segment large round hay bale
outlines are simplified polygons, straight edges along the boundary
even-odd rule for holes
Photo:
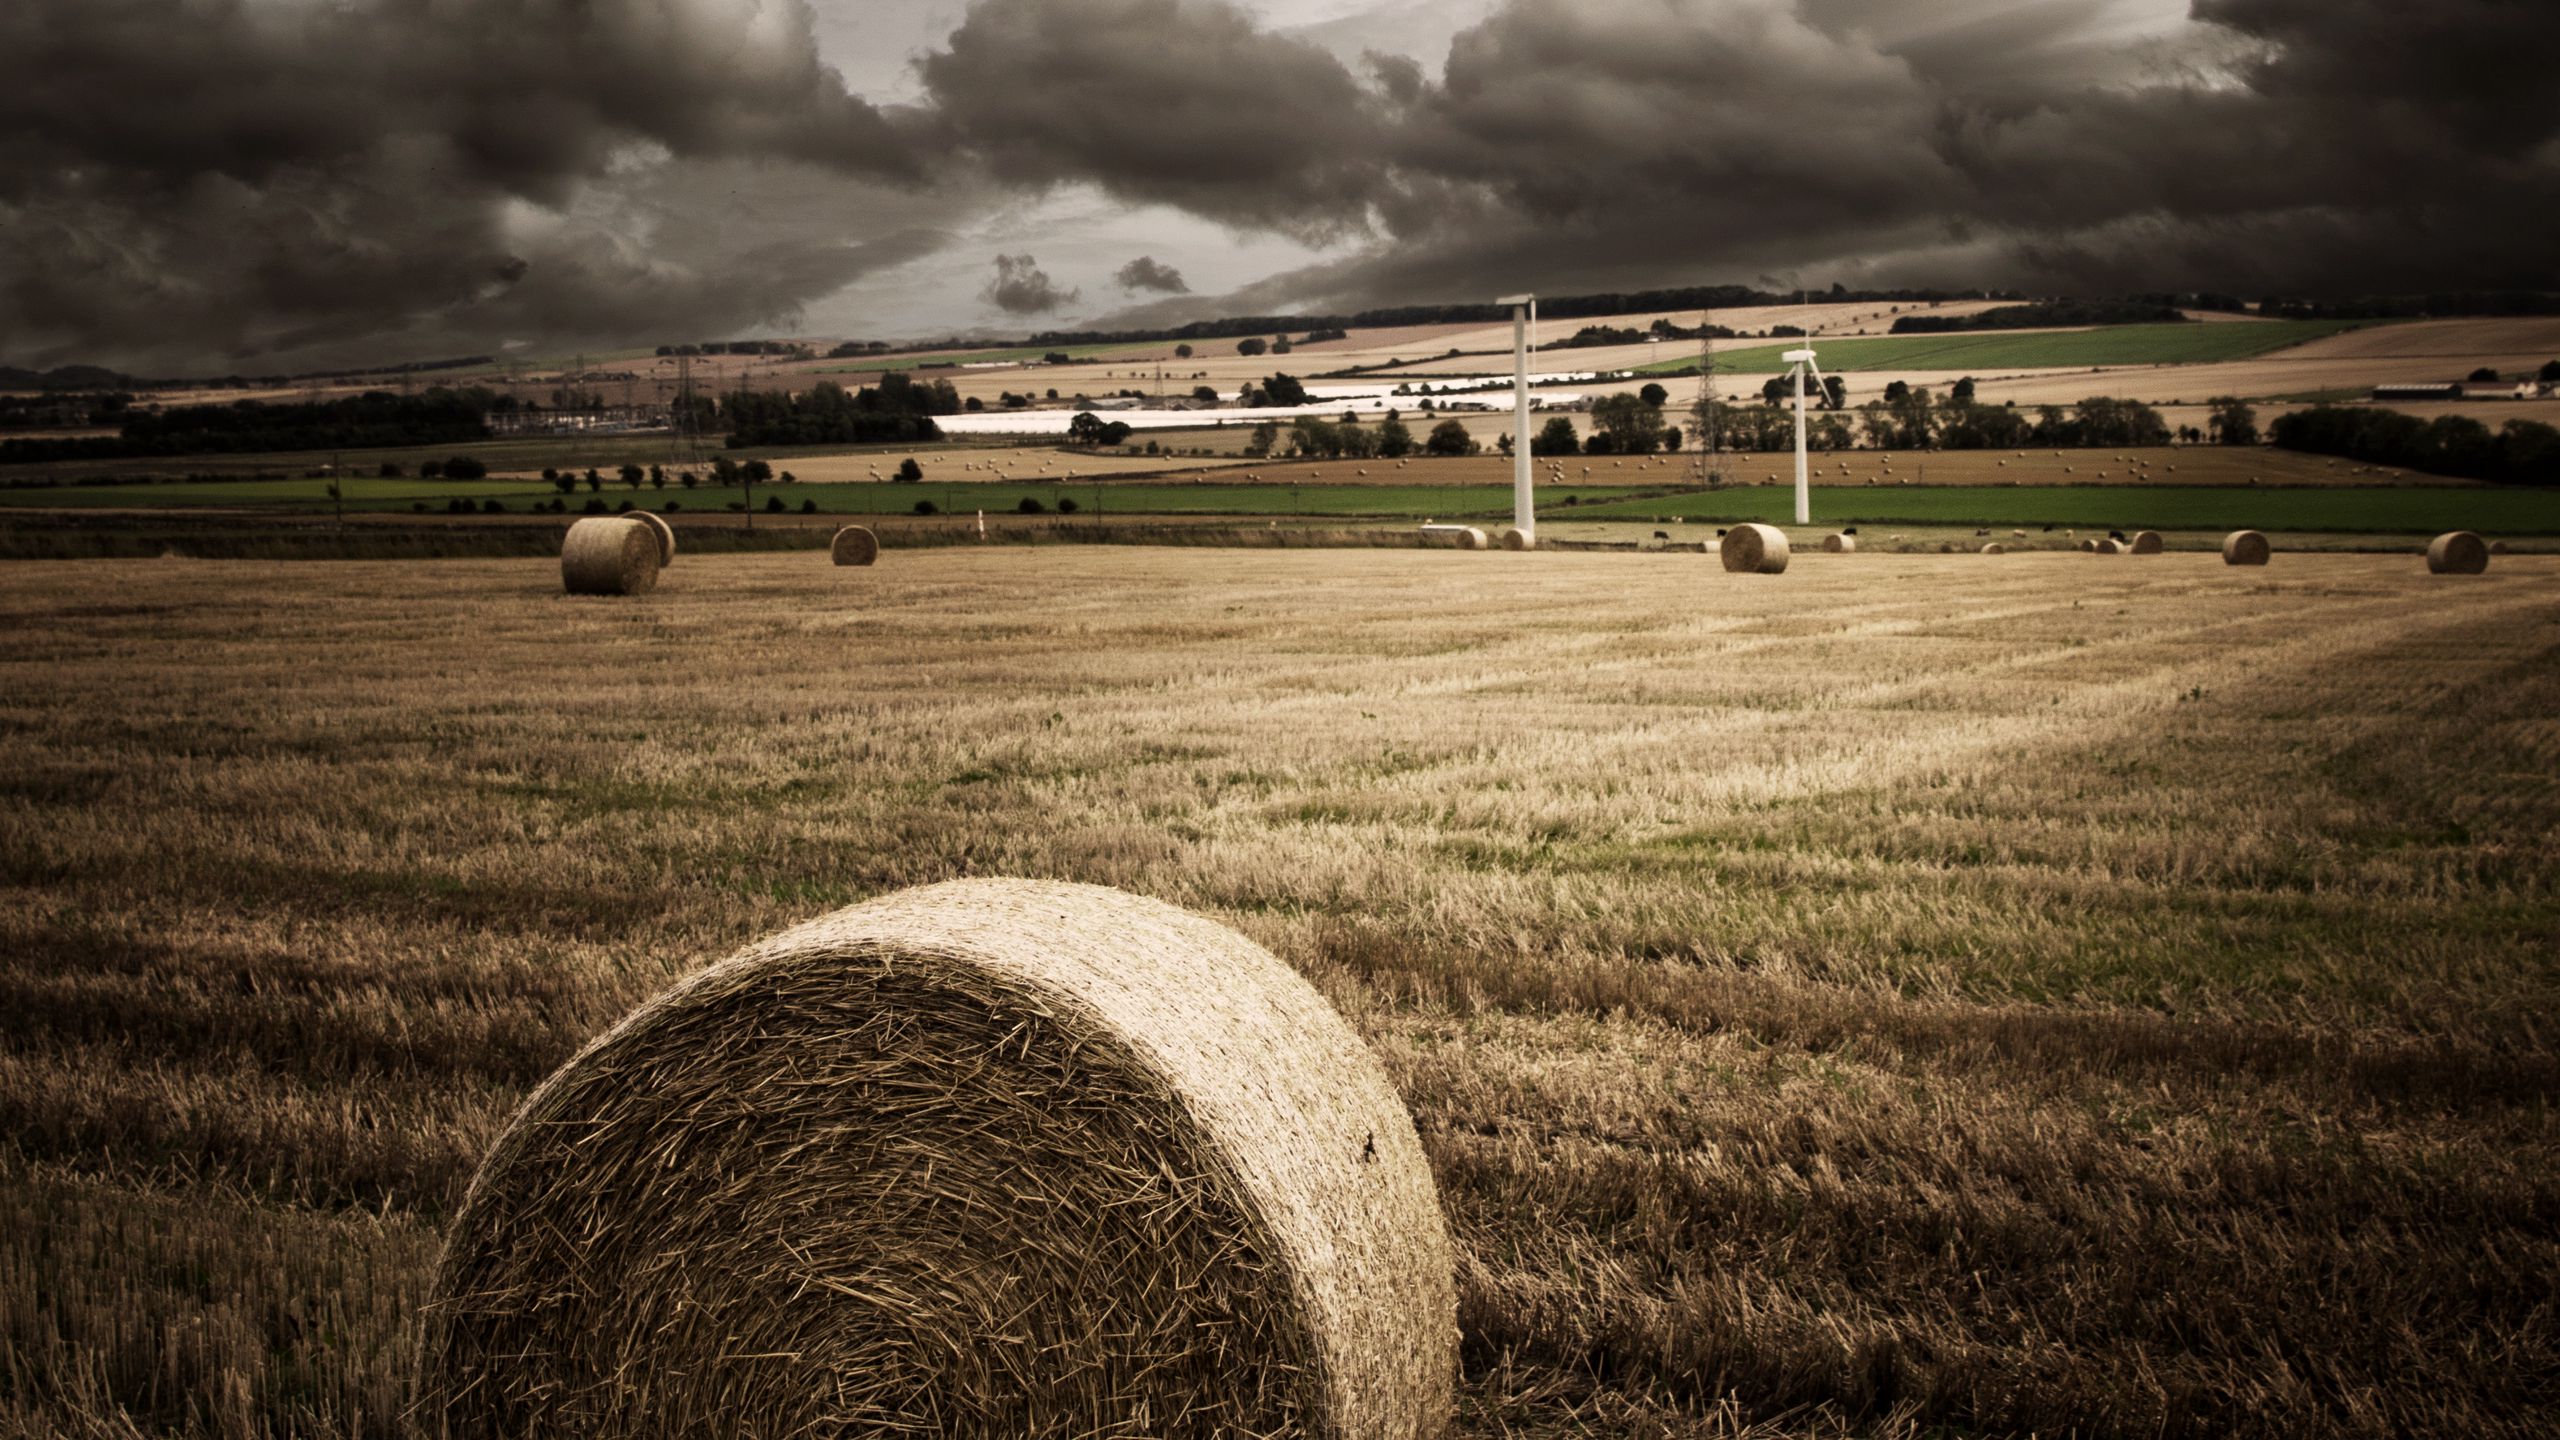
[[[2127,544],[2111,537],[2096,542],[2095,553],[2102,555],[2118,555],[2127,553]]]
[[[2427,560],[2429,571],[2436,574],[2479,574],[2485,572],[2490,559],[2487,544],[2474,532],[2458,531],[2440,535],[2428,545]]]
[[[630,511],[631,518],[638,520],[650,528],[659,544],[661,569],[671,564],[676,552],[676,536],[670,524],[657,514],[643,510]]]
[[[838,566],[869,566],[876,562],[880,549],[876,534],[868,528],[859,526],[847,526],[838,530],[833,537],[830,548],[832,563]]]
[[[1777,574],[1786,570],[1790,556],[1789,542],[1783,532],[1770,525],[1747,523],[1730,528],[1720,543],[1719,552],[1723,569],[1732,573]]]
[[[624,596],[647,594],[654,589],[661,566],[661,546],[655,533],[641,521],[625,516],[583,518],[570,525],[560,554],[564,590],[573,595]]]
[[[2231,532],[2223,542],[2222,553],[2226,566],[2263,566],[2269,563],[2272,545],[2263,533],[2245,529]]]
[[[1436,1436],[1448,1421],[1456,1361],[1453,1251],[1411,1119],[1373,1056],[1316,991],[1268,952],[1220,925],[1151,900],[1090,886],[979,879],[906,891],[799,926],[677,984],[590,1044],[533,1093],[492,1148],[450,1230],[419,1355],[422,1429],[438,1437],[851,1434]]]
[[[1508,551],[1521,552],[1529,551],[1535,548],[1534,538],[1526,532],[1514,528],[1505,531],[1501,539],[1502,548]]]
[[[1840,554],[1854,553],[1856,549],[1856,537],[1834,532],[1824,538],[1822,547],[1825,552]]]
[[[1998,542],[1992,542],[1981,547],[1979,553],[1986,555],[2000,555],[2006,553],[2006,547]]]
[[[2156,532],[2145,530],[2136,533],[2132,538],[2129,548],[2131,553],[2137,555],[2151,555],[2163,553],[2165,546],[2164,538]]]

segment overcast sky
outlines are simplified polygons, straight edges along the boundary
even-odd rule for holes
[[[157,373],[273,369],[462,353],[520,353],[784,333],[900,338],[1173,321],[1237,311],[1303,311],[1800,276],[1812,284],[2008,285],[2074,293],[2205,287],[2252,293],[2550,285],[2560,197],[2560,5],[2547,0],[1210,0],[17,0],[0,8],[0,363],[90,361]]]

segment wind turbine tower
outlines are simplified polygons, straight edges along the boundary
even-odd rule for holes
[[[1817,390],[1823,390],[1825,382],[1815,362],[1815,352],[1811,347],[1809,341],[1805,348],[1786,352],[1780,358],[1789,365],[1792,374],[1795,406],[1795,524],[1802,525],[1810,524],[1808,440],[1807,421],[1807,378],[1809,373]]]
[[[1535,524],[1532,481],[1533,471],[1529,427],[1529,327],[1536,303],[1533,294],[1500,298],[1496,303],[1513,307],[1515,338],[1515,418],[1513,438],[1515,529],[1520,536],[1523,548],[1535,548]]]

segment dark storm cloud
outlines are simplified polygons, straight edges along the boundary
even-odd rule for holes
[[[1125,200],[1173,205],[1216,221],[1320,240],[1337,234],[1385,197],[1388,178],[1380,147],[1386,121],[1380,100],[1328,51],[1262,28],[1247,12],[1222,0],[1090,0],[1067,6],[1044,0],[980,0],[944,48],[919,60],[939,140],[980,160],[1002,180],[1033,185],[1086,180]]]
[[[987,0],[922,71],[948,141],[1022,184],[1082,180],[1239,227],[1370,238],[1365,257],[1301,271],[1294,299],[1330,306],[1533,288],[1556,291],[1727,278],[1783,267],[1859,281],[2040,284],[2076,288],[2410,289],[2548,283],[2548,228],[2560,205],[2560,90],[2544,72],[2560,45],[2560,7],[2535,0],[2200,0],[2189,23],[2170,24],[2146,0],[1966,0],[1925,7],[1871,0],[1512,0],[1455,39],[1436,77],[1394,60],[1356,67],[1268,30],[1216,0],[1108,0],[1076,8]]]
[[[1187,294],[1191,289],[1178,269],[1155,260],[1152,256],[1141,256],[1130,261],[1115,272],[1115,282],[1120,289],[1133,292],[1144,291],[1166,294]]]
[[[818,58],[797,0],[367,0],[325,5],[288,0],[23,0],[0,10],[0,330],[15,353],[171,361],[266,354],[390,334],[492,341],[529,316],[594,314],[619,304],[624,332],[647,305],[666,305],[676,323],[785,314],[901,248],[891,235],[743,238],[736,268],[690,278],[660,256],[629,254],[626,236],[579,236],[577,224],[522,225],[534,207],[574,216],[582,196],[668,157],[806,169],[827,184],[909,180],[920,160],[884,115],[851,95]]]
[[[914,67],[918,104],[883,112],[822,63],[800,0],[15,0],[0,25],[0,361],[99,360],[152,371],[673,336],[707,337],[784,319],[856,279],[988,232],[1008,197],[1078,183],[1228,227],[1345,247],[1218,300],[1120,278],[1146,317],[1656,286],[1794,270],[1819,283],[1996,283],[2066,289],[2412,290],[2550,284],[2549,233],[2560,208],[2560,5],[2546,0],[2198,0],[2186,16],[2153,0],[1520,0],[1430,14],[1484,14],[1431,60],[1333,50],[1270,25],[1228,0],[978,0]],[[1046,313],[1075,299],[1027,264],[984,296],[1011,314]]]
[[[1052,312],[1077,301],[1080,291],[1060,290],[1031,254],[995,256],[996,276],[982,293],[983,299],[1009,314],[1028,315]]]

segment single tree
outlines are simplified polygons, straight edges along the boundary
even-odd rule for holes
[[[1648,382],[1637,392],[1643,403],[1659,410],[1669,399],[1669,391],[1659,383]]]
[[[1550,419],[1530,443],[1532,456],[1572,455],[1580,452],[1580,445],[1575,428],[1569,419],[1559,416]]]
[[[1275,373],[1263,382],[1261,389],[1267,405],[1278,407],[1304,406],[1308,401],[1302,382],[1286,373]]]
[[[896,472],[897,480],[907,483],[918,483],[924,478],[924,472],[918,461],[913,457],[906,457],[900,464]]]
[[[1269,347],[1267,342],[1258,337],[1249,337],[1237,343],[1236,350],[1239,355],[1247,357],[1258,357],[1267,353]]]
[[[2248,446],[2258,444],[2259,434],[2255,409],[2237,397],[2223,396],[2208,402],[2212,408],[2208,423],[2209,432],[2215,443],[2227,446]]]
[[[1472,456],[1475,452],[1475,436],[1469,436],[1467,426],[1457,420],[1443,420],[1437,425],[1431,425],[1431,438],[1423,442],[1423,451],[1434,456]]]

